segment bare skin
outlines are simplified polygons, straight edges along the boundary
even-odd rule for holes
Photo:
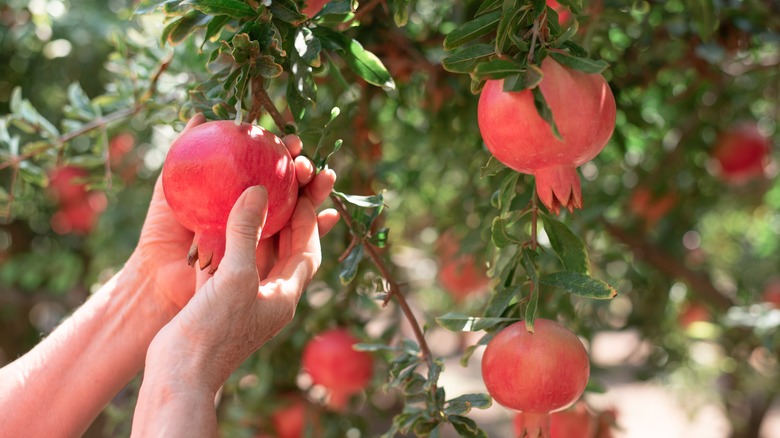
[[[321,260],[319,239],[338,222],[338,213],[329,209],[317,214],[316,209],[329,195],[337,176],[330,169],[315,174],[310,162],[300,155],[301,141],[293,135],[283,139],[295,160],[301,194],[290,224],[280,232],[278,239],[256,240],[265,217],[267,196],[263,187],[249,188],[238,200],[230,215],[225,258],[213,278],[191,268],[184,262],[194,235],[177,223],[164,199],[161,183],[158,179],[137,248],[123,268],[45,339],[24,356],[0,369],[0,411],[14,414],[0,416],[0,436],[80,436],[110,400],[146,365],[132,430],[136,436],[216,435],[216,419],[213,401],[217,389],[243,360],[284,327],[292,318],[301,293],[318,268]],[[186,130],[206,120],[199,114],[190,121]]]

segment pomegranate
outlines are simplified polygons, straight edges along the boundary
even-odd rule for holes
[[[439,258],[439,266],[438,279],[445,290],[449,292],[456,301],[461,301],[473,294],[486,291],[489,284],[489,279],[485,273],[485,269],[481,268],[474,255],[466,253],[460,253],[460,243],[451,230],[447,230],[442,234],[437,243],[436,247]]]
[[[572,408],[550,414],[550,438],[593,438],[596,431],[596,420],[588,410],[585,402],[578,402]],[[516,436],[522,436],[524,421],[524,413],[520,412],[514,418],[513,424]]]
[[[191,266],[199,259],[201,270],[210,266],[210,273],[215,272],[224,254],[227,218],[235,202],[247,187],[258,185],[264,186],[268,192],[268,212],[261,238],[267,238],[278,232],[288,222],[297,201],[297,185],[293,160],[281,140],[274,134],[260,127],[244,123],[236,125],[233,121],[210,121],[191,128],[178,137],[171,146],[163,167],[163,187],[166,199],[178,221],[186,228],[196,233],[188,257],[188,262]]]
[[[571,16],[571,12],[565,7],[561,5],[555,0],[547,0],[546,5],[554,10],[558,13],[559,23],[563,24],[567,22]]]
[[[615,100],[604,78],[598,74],[588,74],[567,68],[550,58],[545,58],[540,67],[544,75],[539,87],[550,109],[562,138],[556,138],[549,124],[537,113],[531,89],[518,92],[503,92],[503,80],[488,80],[481,93],[478,106],[478,121],[481,133],[488,149],[500,162],[519,172],[534,175],[536,179],[536,189],[540,199],[552,212],[558,213],[561,207],[569,209],[582,208],[580,181],[575,168],[595,157],[605,146],[614,130],[616,114]]]
[[[762,292],[762,300],[766,303],[777,309],[780,309],[780,277],[771,280],[766,284]]]
[[[316,15],[323,9],[324,5],[330,1],[328,0],[305,0],[305,5],[301,12],[310,18],[312,18]]]
[[[574,403],[583,393],[589,377],[589,362],[587,352],[578,337],[566,328],[556,322],[544,319],[536,319],[534,333],[529,332],[523,320],[501,330],[488,344],[482,359],[482,376],[488,391],[497,402],[506,407],[524,413],[518,436],[550,438],[550,412],[564,409]]]
[[[271,418],[271,422],[278,438],[302,438],[307,429],[313,427],[317,423],[311,406],[308,402],[301,398],[297,397],[289,397],[288,404],[273,412]]]
[[[718,166],[719,175],[725,182],[733,184],[742,184],[754,179],[763,177],[768,163],[771,146],[770,140],[759,132],[757,125],[753,124],[744,124],[732,130],[722,134],[714,151],[713,155]]]
[[[86,184],[80,180],[88,176],[88,172],[85,169],[69,165],[56,168],[49,173],[49,193],[61,206],[70,203],[79,202],[87,196]]]
[[[96,224],[102,211],[107,207],[107,199],[104,193],[100,192],[93,192],[88,194],[85,198],[61,205],[59,210],[52,216],[50,223],[52,230],[59,234],[68,234],[72,233],[80,235],[85,235],[90,233]]]
[[[373,358],[366,352],[354,350],[353,345],[360,342],[344,328],[337,328],[325,331],[316,336],[305,346],[302,357],[302,364],[304,369],[311,377],[314,384],[321,385],[330,391],[330,406],[338,410],[344,409],[351,396],[365,388],[371,379],[373,372]]]

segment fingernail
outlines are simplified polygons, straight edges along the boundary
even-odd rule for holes
[[[261,209],[267,202],[268,195],[266,189],[262,186],[251,186],[247,191],[246,196],[244,202],[244,208],[251,209],[256,211]]]

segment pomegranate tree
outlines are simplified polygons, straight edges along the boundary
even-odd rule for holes
[[[354,350],[353,346],[360,341],[343,328],[336,328],[322,332],[316,336],[305,346],[302,357],[303,368],[311,377],[314,384],[323,386],[330,392],[329,406],[339,411],[344,408],[352,395],[364,389],[368,384],[373,374],[373,358],[366,352]]]
[[[713,155],[718,165],[719,175],[725,182],[736,184],[742,184],[754,179],[763,177],[768,163],[771,146],[769,139],[760,133],[756,124],[744,124],[721,135]]]
[[[506,407],[523,413],[523,421],[519,431],[519,437],[550,437],[550,413],[568,407],[579,399],[585,389],[589,376],[589,362],[587,352],[578,337],[562,325],[550,320],[536,318],[533,332],[529,332],[524,320],[513,324],[500,331],[488,344],[482,359],[482,376],[488,391],[497,402]]]
[[[478,122],[483,139],[488,149],[500,162],[519,172],[534,175],[536,179],[536,189],[540,199],[552,212],[558,213],[561,207],[569,209],[582,208],[581,188],[576,168],[592,159],[605,147],[614,129],[616,116],[616,107],[613,95],[606,81],[600,74],[589,74],[567,68],[550,58],[545,58],[541,66],[543,77],[539,87],[551,111],[561,137],[557,137],[550,126],[539,114],[535,105],[532,91],[508,92],[503,91],[503,80],[488,80],[481,93],[478,106]]]
[[[165,160],[163,168],[163,186],[166,199],[178,221],[186,228],[196,233],[188,257],[188,262],[191,266],[199,259],[201,270],[210,267],[210,273],[215,272],[224,254],[227,218],[235,202],[247,187],[258,185],[264,186],[268,193],[268,215],[260,238],[267,238],[278,232],[288,222],[297,201],[297,185],[293,160],[280,138],[263,128],[246,123],[236,124],[231,121],[213,121],[196,126],[186,131],[174,141]]]

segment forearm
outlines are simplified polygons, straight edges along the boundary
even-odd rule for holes
[[[80,436],[105,406],[142,368],[149,343],[168,318],[148,295],[152,293],[149,279],[141,278],[133,269],[123,269],[55,330],[32,350],[0,371],[0,411],[12,415],[0,415],[0,431],[9,436]]]
[[[174,438],[217,437],[217,422],[215,404],[215,392],[208,390],[166,373],[173,377],[167,378],[146,372],[133,418],[132,437],[167,437]]]

